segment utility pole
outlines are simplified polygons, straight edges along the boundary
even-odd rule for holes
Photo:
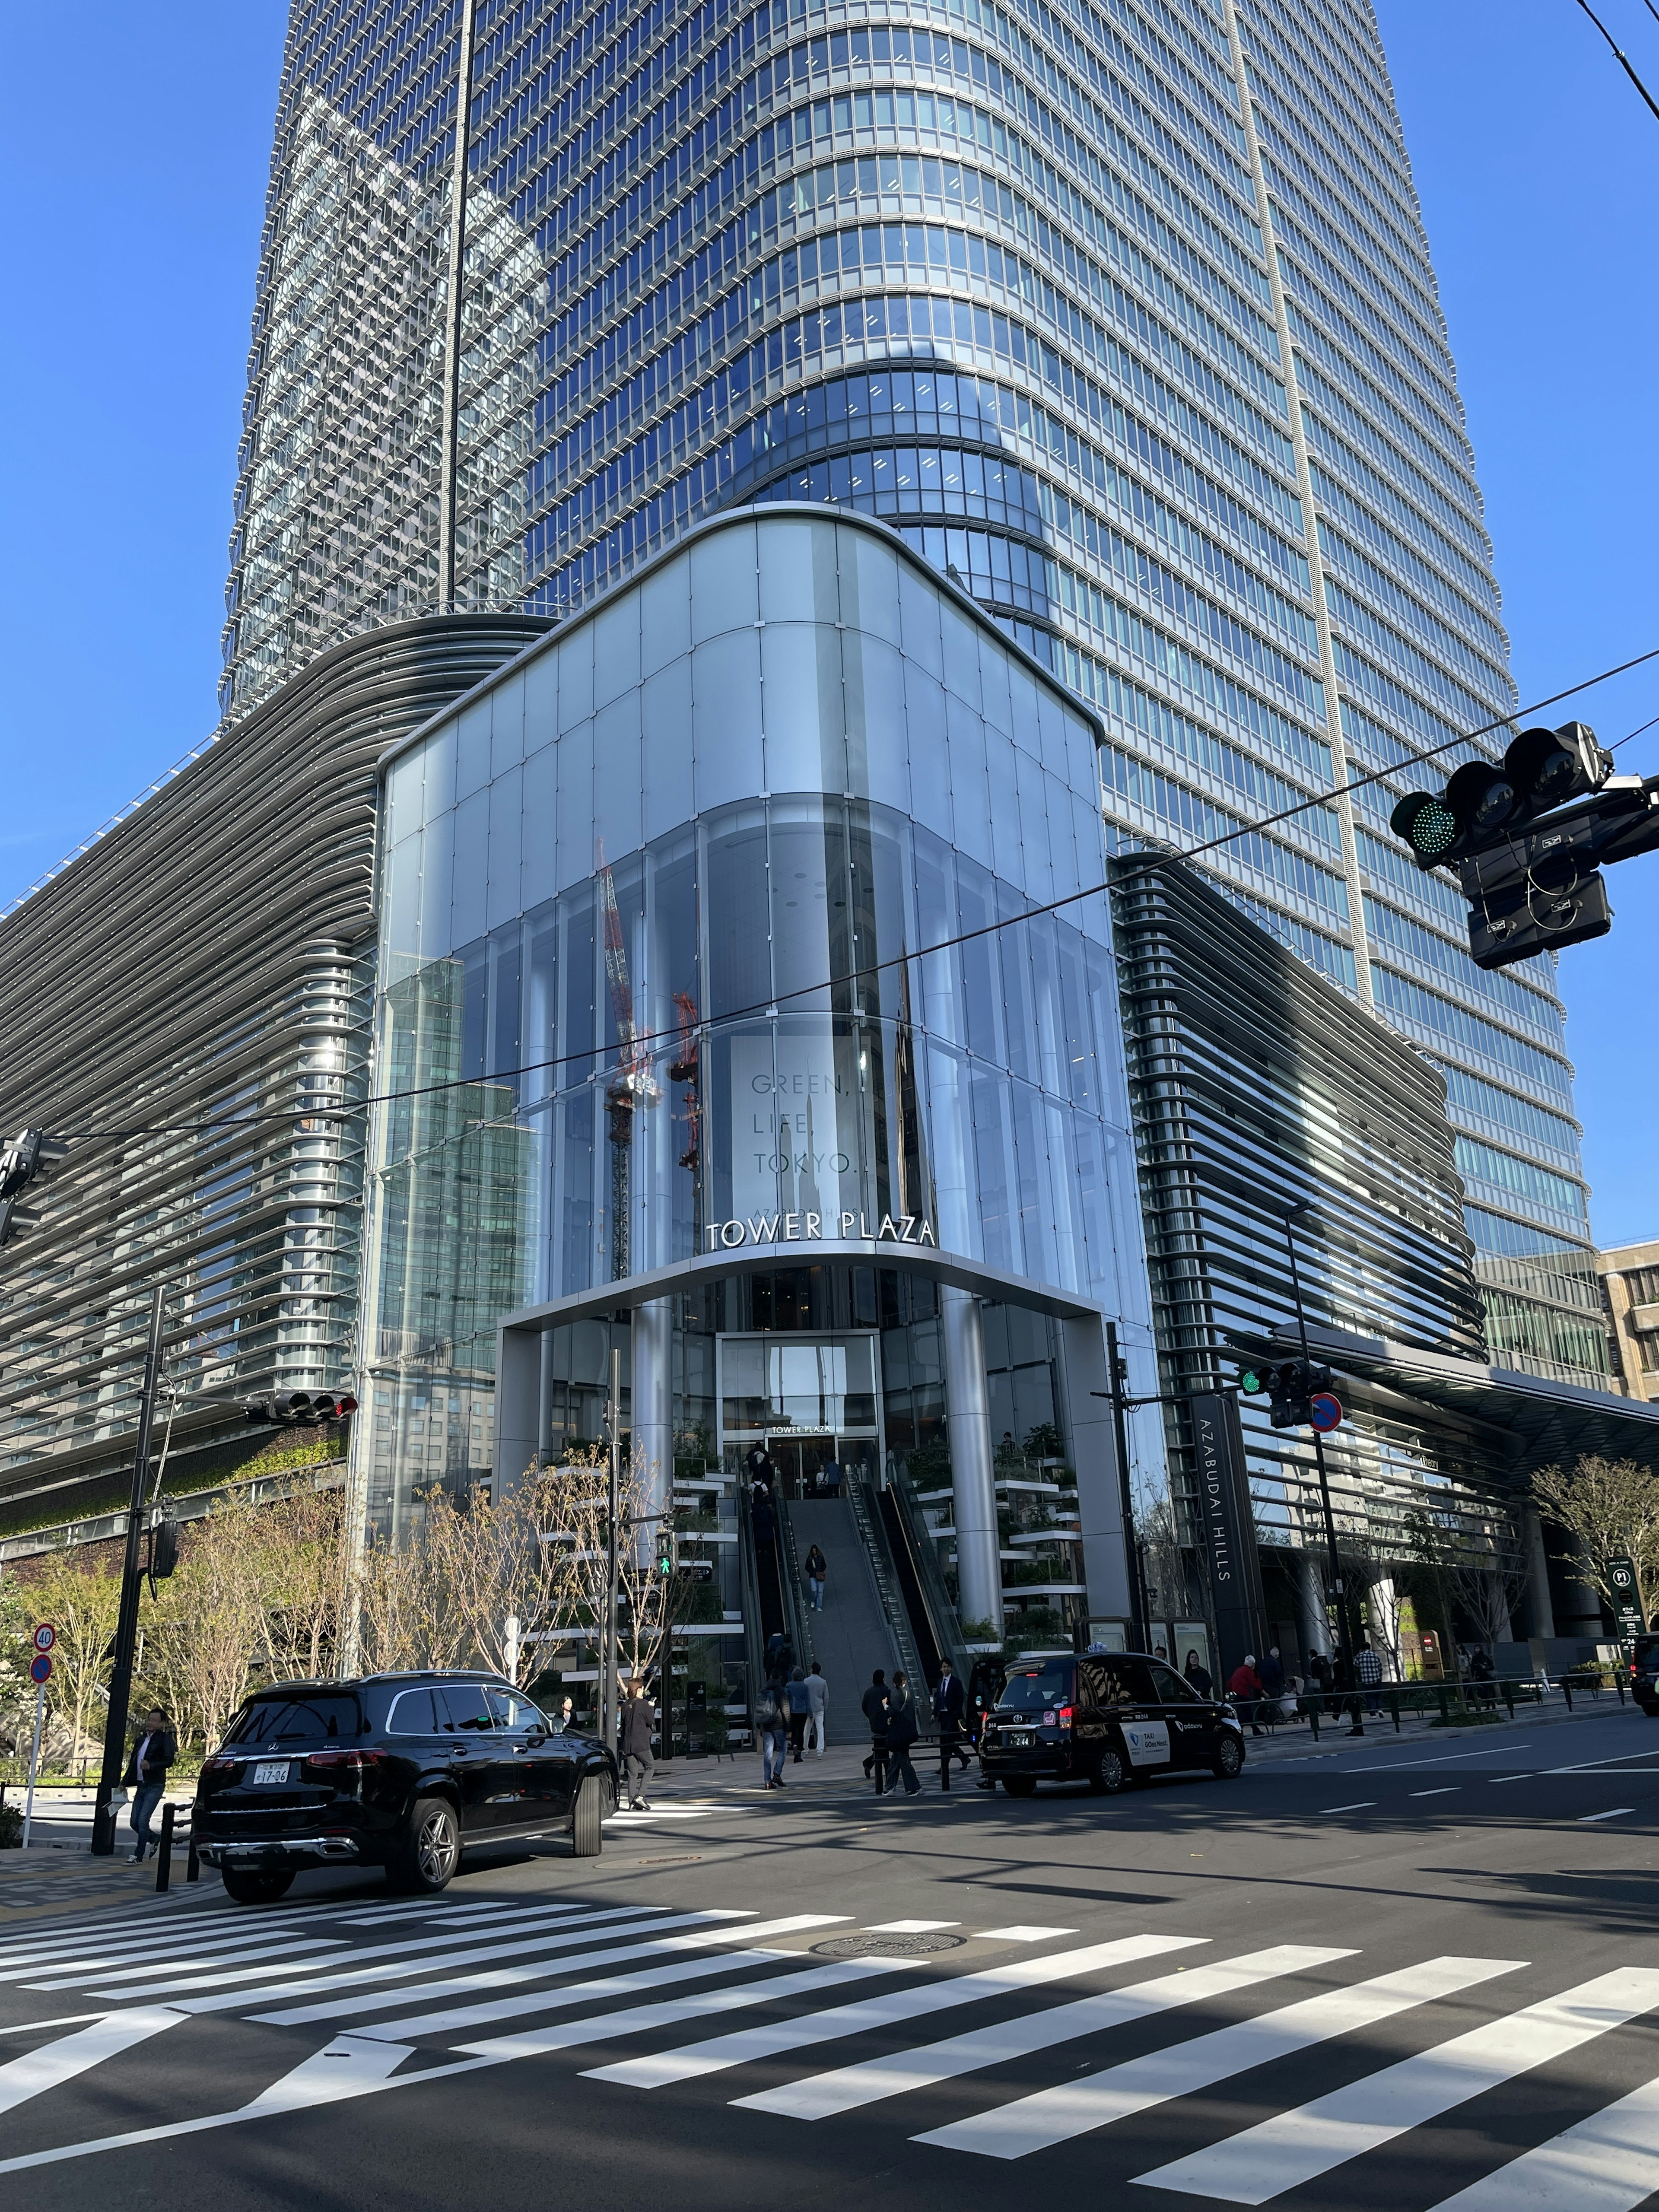
[[[114,1856],[115,1809],[111,1802],[123,1770],[142,1576],[139,1556],[153,1420],[160,1380],[164,1292],[159,1283],[153,1292],[137,1429],[116,1641],[101,1770],[94,1802],[91,1851],[93,1856]]]
[[[1338,1553],[1322,1434],[1316,1427],[1314,1431],[1315,1455],[1328,1556],[1330,1590],[1339,1609],[1344,1650],[1351,1668],[1357,1648],[1357,1638]],[[1286,1209],[1284,1218],[1293,1299],[1304,1366],[1312,1365],[1292,1223],[1293,1216],[1308,1212],[1305,1201]]]
[[[1120,1357],[1117,1323],[1109,1319],[1105,1324],[1110,1391],[1105,1394],[1111,1402],[1130,1612],[1130,1628],[1133,1648],[1142,1650],[1147,1649],[1148,1630],[1139,1551],[1134,1528],[1128,1457],[1123,1366]]]
[[[606,1534],[607,1578],[603,1656],[601,1726],[604,1742],[615,1750],[618,1714],[618,1683],[617,1661],[619,1565],[618,1539],[621,1433],[620,1424],[620,1348],[613,1346],[611,1354],[610,1390],[607,1419],[609,1443],[607,1529]]]

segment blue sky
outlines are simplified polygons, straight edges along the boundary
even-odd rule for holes
[[[0,735],[8,805],[0,816],[0,904],[24,888],[211,730],[240,410],[286,5],[268,0],[165,0],[146,9],[90,0],[76,14],[71,99],[13,101],[0,150],[0,274],[17,337],[0,355],[0,469],[10,525],[0,537],[0,636],[7,673]],[[1659,129],[1572,0],[1376,0],[1460,370],[1523,700],[1531,701],[1659,641],[1652,519],[1659,511],[1652,362],[1659,356]],[[1614,933],[1563,960],[1596,1231],[1608,1243],[1659,1234],[1659,1022],[1653,1014],[1658,856],[1613,873]],[[1609,743],[1659,712],[1659,663],[1551,714],[1579,713]],[[64,82],[63,19],[37,9],[13,17],[14,82],[44,86]],[[1659,90],[1659,28],[1640,0],[1598,0],[1598,9],[1651,86]],[[1659,769],[1658,729],[1620,755],[1620,767]]]

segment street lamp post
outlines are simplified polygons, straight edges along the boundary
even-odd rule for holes
[[[112,1856],[115,1846],[116,1809],[112,1802],[123,1771],[142,1577],[139,1561],[142,1528],[146,1516],[146,1480],[161,1367],[164,1291],[159,1284],[153,1290],[140,1405],[113,1660],[100,1775],[94,1799],[91,1848],[93,1856]]]
[[[1358,1644],[1346,1584],[1340,1563],[1322,1434],[1316,1427],[1314,1431],[1315,1455],[1328,1557],[1330,1587],[1339,1610],[1344,1647],[1351,1667]],[[1291,1289],[1304,1365],[1312,1364],[1292,1222],[1295,1216],[1308,1212],[1304,1200],[1285,1210],[1284,1218]]]

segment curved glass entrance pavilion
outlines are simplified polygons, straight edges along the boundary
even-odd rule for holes
[[[799,1495],[817,1495],[831,1460],[925,1498],[940,1576],[960,1618],[999,1624],[1029,1588],[1064,1631],[1126,1613],[1118,1474],[1097,1388],[1109,1318],[1151,1382],[1150,1316],[1108,912],[1095,726],[1039,667],[881,525],[776,506],[720,520],[555,634],[386,762],[380,908],[380,1121],[375,1144],[369,1393],[356,1478],[368,1520],[394,1526],[432,1481],[515,1477],[535,1458],[596,1434],[604,1346],[625,1339],[633,1442],[664,1490],[689,1455],[727,1473],[760,1441]],[[1013,1545],[996,1454],[1028,1438],[1078,1486],[1050,1553]],[[1162,1485],[1162,1444],[1152,1426],[1136,1436],[1139,1479]]]

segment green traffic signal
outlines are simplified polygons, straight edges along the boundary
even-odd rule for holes
[[[1240,1372],[1239,1387],[1243,1395],[1257,1395],[1263,1391],[1267,1386],[1263,1379],[1254,1369],[1245,1368]]]

